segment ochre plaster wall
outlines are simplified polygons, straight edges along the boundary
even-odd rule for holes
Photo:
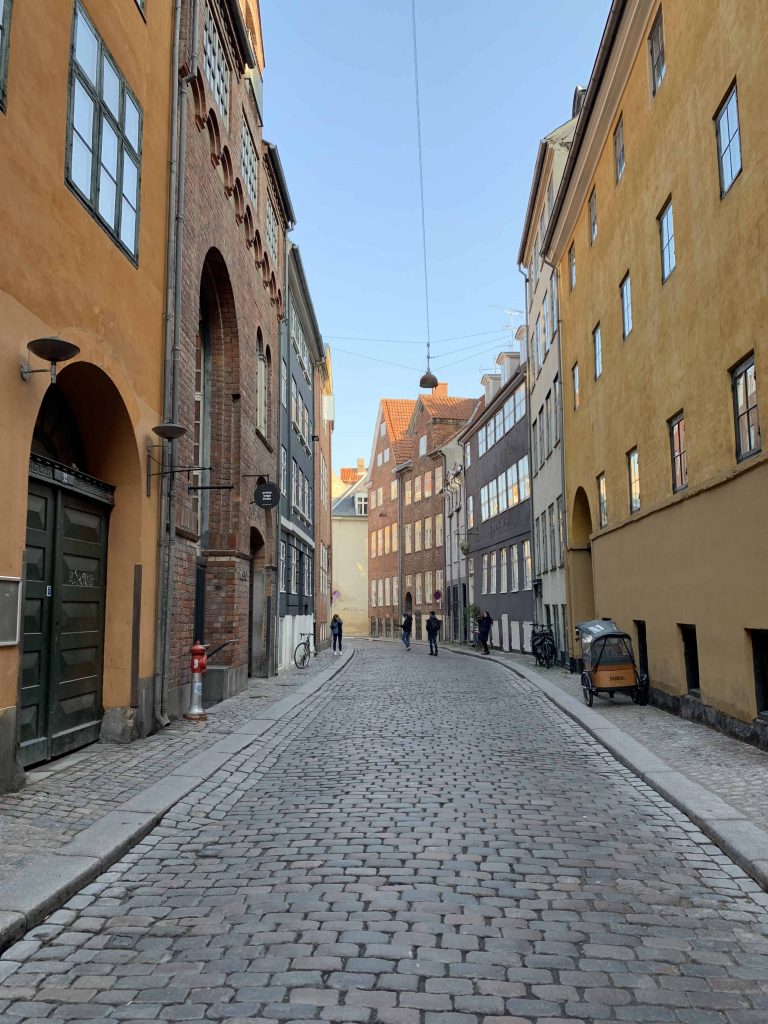
[[[591,505],[593,565],[597,615],[610,615],[629,630],[633,619],[646,619],[652,682],[675,694],[685,689],[682,647],[677,622],[697,625],[703,700],[743,720],[755,717],[754,678],[746,628],[768,628],[768,591],[765,586],[765,453],[737,464],[730,369],[754,349],[763,421],[768,415],[768,352],[763,329],[768,311],[768,265],[759,257],[768,209],[768,127],[764,114],[768,75],[764,54],[768,35],[768,9],[742,0],[723,5],[700,1],[663,5],[667,72],[655,98],[651,93],[647,41],[658,4],[644,4],[649,18],[639,29],[626,88],[612,99],[594,148],[601,149],[594,175],[574,176],[580,209],[575,228],[556,253],[560,274],[566,455],[567,509],[572,515],[576,490],[583,486]],[[743,171],[723,199],[720,195],[714,116],[735,79],[738,85]],[[668,420],[683,409],[687,424],[688,492],[673,495]],[[673,201],[676,269],[662,285],[658,215],[670,196]],[[629,521],[627,453],[635,446],[639,450],[641,511]],[[623,340],[619,284],[628,271],[631,275],[633,330]],[[622,115],[627,168],[619,184],[615,181],[613,130]],[[606,473],[608,531],[598,531],[596,477]],[[597,197],[598,238],[589,245],[587,199],[594,185]],[[591,332],[601,324],[603,375],[595,381]],[[574,409],[571,370],[577,360],[580,368],[580,408]],[[575,242],[577,285],[570,291],[567,253]],[[606,81],[612,80],[627,28],[623,26]]]
[[[25,538],[28,459],[36,415],[50,379],[44,373],[23,383],[16,367],[27,360],[26,342],[45,335],[59,335],[80,345],[81,355],[60,372],[60,385],[73,401],[93,473],[118,486],[111,528],[105,646],[104,706],[129,704],[133,565],[143,563],[142,617],[139,676],[150,676],[154,670],[155,553],[157,542],[157,499],[146,499],[143,490],[145,448],[151,427],[161,420],[172,13],[169,5],[153,3],[146,22],[135,3],[101,0],[86,5],[90,16],[143,109],[139,262],[135,267],[64,182],[69,68],[73,3],[51,3],[42,19],[36,4],[15,3],[12,16],[6,113],[0,113],[0,194],[2,205],[2,245],[0,249],[0,346],[4,368],[0,384],[0,476],[3,481],[3,529],[0,533],[0,575],[20,575]],[[0,648],[0,711],[17,702],[19,647]]]
[[[332,590],[340,593],[339,600],[332,603],[332,611],[343,619],[345,635],[367,635],[369,631],[368,608],[368,526],[366,517],[335,517],[332,521]]]

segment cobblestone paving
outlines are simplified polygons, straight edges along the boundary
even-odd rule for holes
[[[274,679],[255,679],[250,681],[248,691],[208,709],[209,721],[202,725],[179,720],[156,734],[127,746],[97,744],[28,773],[28,786],[20,792],[0,796],[0,883],[25,867],[35,855],[57,849],[60,845],[192,756],[204,750],[234,730],[236,725],[289,694],[297,685],[334,663],[328,651],[313,659],[306,670],[293,669]]]
[[[362,644],[350,669],[312,697],[266,744],[237,757],[180,805],[132,853],[0,958],[0,1019],[5,1024],[49,1020],[286,1022],[317,1021],[399,1024],[543,1024],[612,1021],[688,1024],[764,1024],[768,1018],[768,897],[688,821],[627,771],[530,685],[491,663]]]
[[[763,828],[768,828],[768,812],[765,807],[768,790],[768,753],[720,733],[702,724],[688,721],[654,707],[637,708],[627,696],[616,695],[613,701],[597,699],[590,712],[600,716],[614,724],[641,743],[676,770],[709,789]],[[577,699],[581,701],[580,677],[558,668],[540,670],[543,677]],[[509,658],[511,663],[522,662],[529,670],[534,668],[534,659],[494,652],[495,656]],[[768,1024],[768,1013],[764,1020]]]

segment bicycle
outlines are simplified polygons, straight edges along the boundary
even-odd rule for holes
[[[546,625],[541,625],[534,623],[531,636],[531,648],[538,665],[548,668],[554,663],[555,659],[556,651],[553,631],[551,627]]]
[[[311,654],[310,641],[312,634],[300,633],[300,636],[303,638],[296,647],[294,653],[294,662],[298,668],[303,669],[307,667],[311,658]]]

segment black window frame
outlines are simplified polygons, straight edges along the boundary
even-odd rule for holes
[[[598,504],[598,523],[600,529],[606,528],[608,524],[607,503],[607,488],[605,472],[604,471],[596,476]]]
[[[687,445],[676,451],[675,440],[676,429],[682,423],[685,432],[685,417],[684,410],[681,410],[668,420],[668,425],[672,474],[672,493],[678,493],[686,490],[688,486]],[[682,483],[677,483],[677,470],[678,464],[682,469],[681,475]],[[679,429],[677,433],[679,440]]]
[[[737,80],[733,79],[723,99],[715,112],[713,119],[715,129],[716,145],[720,191],[720,198],[723,199],[728,193],[741,175],[743,168],[743,161],[741,141],[741,123],[738,96]],[[720,122],[732,97],[735,97],[736,105],[737,133],[729,141],[729,147],[734,138],[738,138],[739,162],[739,168],[727,187],[724,187],[723,170],[723,159],[725,151],[721,149],[721,141]]]
[[[5,112],[7,108],[7,83],[10,49],[10,38],[12,18],[13,0],[0,0],[0,6],[2,6],[2,23],[3,27],[2,38],[0,45],[0,112]]]
[[[569,291],[574,291],[576,284],[576,267],[575,246],[575,242],[572,242],[568,250],[569,272]]]
[[[754,373],[755,379],[755,391],[756,401],[753,407],[757,412],[757,430],[758,442],[757,446],[746,451],[741,451],[740,436],[740,418],[747,415],[747,427],[749,431],[749,419],[750,407],[748,406],[745,413],[739,413],[737,391],[739,378],[747,373],[750,367],[755,368],[755,356],[753,352],[730,370],[736,449],[736,458],[738,463],[759,454],[762,450],[762,443],[759,414],[759,401],[757,397],[757,379],[756,368]]]
[[[596,187],[593,186],[588,199],[589,242],[591,246],[595,244],[597,240],[598,234],[597,207]]]
[[[628,486],[629,508],[630,515],[637,514],[641,509],[641,495],[640,484],[639,461],[639,449],[635,445],[632,449],[628,450],[627,455]],[[638,486],[637,499],[637,507],[633,508],[632,477],[632,456],[637,455],[637,464],[638,468],[637,477]]]
[[[104,41],[82,0],[74,0],[69,61],[65,159],[65,184],[69,190],[96,221],[134,266],[138,267],[141,214],[141,201],[144,111],[121,68]],[[80,84],[94,105],[94,125],[92,129],[91,180],[91,195],[86,197],[72,177],[72,152],[73,148],[75,82]],[[118,211],[114,228],[99,212],[101,153],[103,123],[105,118],[118,139],[118,155],[117,178],[115,184]],[[102,96],[103,56],[107,59],[120,79],[120,117],[124,125],[126,96],[130,97],[138,112],[138,148],[135,149]],[[121,237],[124,161],[123,146],[127,144],[137,159],[136,196],[135,253],[123,243]],[[75,54],[77,21],[78,15],[83,17],[98,40],[97,65],[97,82],[95,86],[89,81],[84,72],[77,71]]]
[[[603,374],[603,360],[602,339],[601,324],[599,321],[592,330],[594,373],[594,377],[595,381],[599,380]]]
[[[631,272],[629,270],[621,280],[619,285],[620,293],[620,300],[622,316],[622,335],[624,341],[631,335],[633,328],[632,297],[631,296]],[[626,328],[626,313],[624,301],[624,288],[625,284],[629,284],[629,298],[628,309],[630,325],[628,331]]]

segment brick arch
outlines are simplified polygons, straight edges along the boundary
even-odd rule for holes
[[[207,548],[231,548],[237,545],[240,480],[239,468],[240,445],[239,399],[240,395],[239,336],[234,296],[229,274],[223,255],[212,247],[205,256],[200,280],[200,320],[205,326],[210,352],[210,458],[211,472],[207,475],[211,484],[234,484],[233,490],[211,490],[207,495],[209,532]]]

